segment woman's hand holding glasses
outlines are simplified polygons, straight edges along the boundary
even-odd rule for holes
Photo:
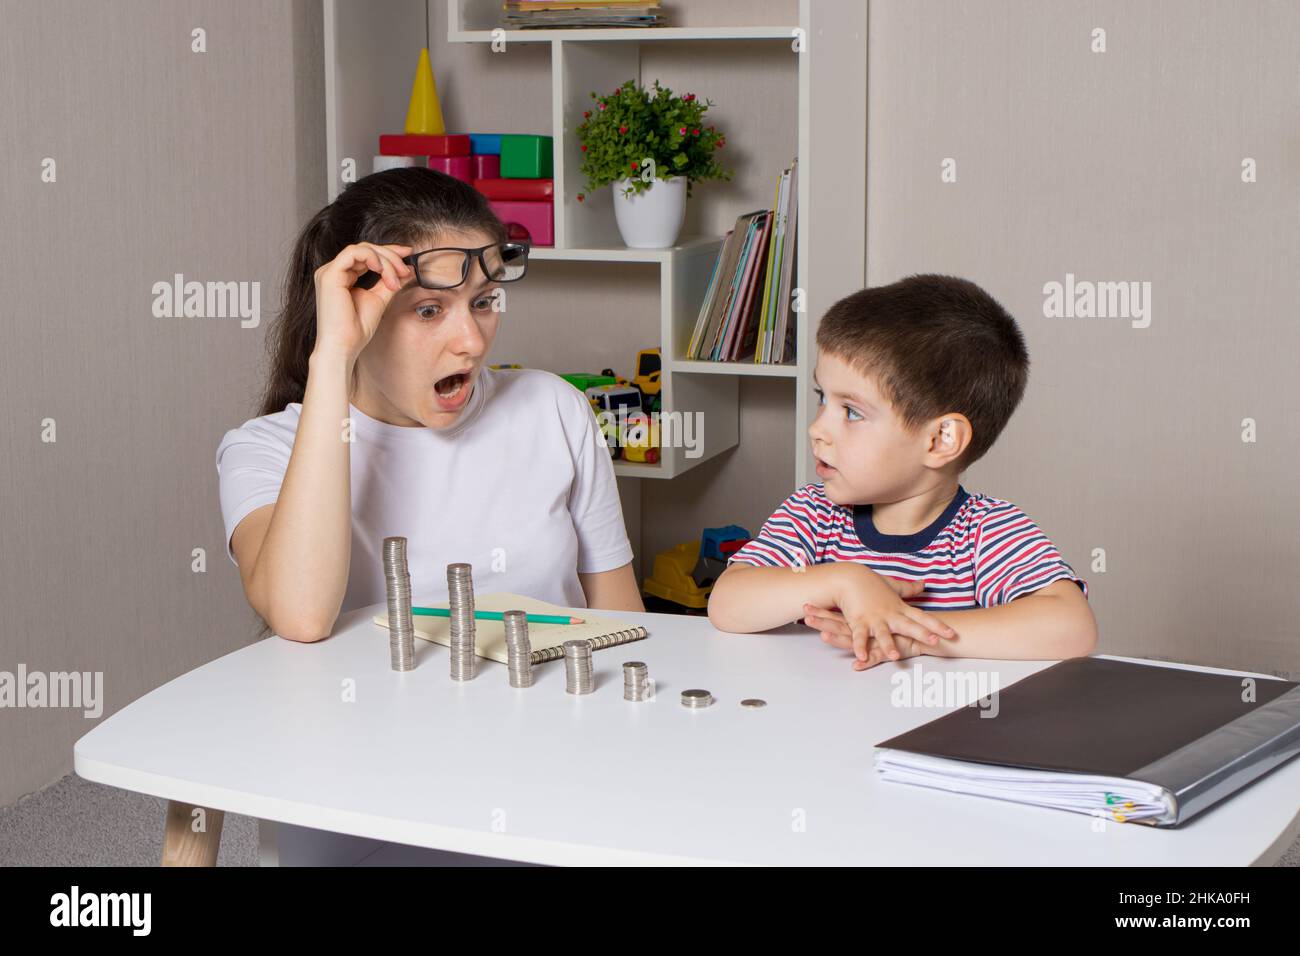
[[[364,242],[346,246],[334,259],[317,269],[314,275],[317,325],[315,352],[331,352],[352,363],[372,338],[389,303],[414,270],[402,260],[413,248],[405,245],[380,245]],[[379,279],[368,287],[357,285],[357,280],[368,273]]]

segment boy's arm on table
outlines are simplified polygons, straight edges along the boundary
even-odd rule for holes
[[[922,582],[906,582],[883,577],[862,563],[835,562],[793,567],[761,567],[745,564],[732,564],[720,575],[710,594],[708,613],[710,622],[720,630],[743,633],[767,630],[804,618],[806,604],[842,609],[853,620],[859,622],[856,646],[864,657],[868,636],[880,632],[885,649],[894,649],[893,633],[931,643],[955,636],[951,628],[929,612],[908,605],[902,598],[921,593]]]
[[[1062,579],[1006,604],[966,610],[932,612],[934,616],[955,630],[957,637],[933,646],[917,645],[905,655],[926,654],[934,656],[997,659],[1063,659],[1090,654],[1097,644],[1097,625],[1089,603],[1075,581]],[[849,628],[841,613],[823,604],[809,610],[809,625],[831,636],[827,643],[846,648],[852,648]]]

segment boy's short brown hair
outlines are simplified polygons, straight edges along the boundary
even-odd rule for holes
[[[816,336],[818,346],[874,380],[909,430],[946,412],[960,412],[970,420],[974,435],[958,467],[962,470],[983,456],[996,440],[1022,398],[1028,378],[1029,357],[1022,334],[1012,315],[974,282],[951,276],[922,273],[885,286],[864,289],[836,302],[823,317]]]

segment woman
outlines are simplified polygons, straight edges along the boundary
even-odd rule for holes
[[[509,281],[523,276],[527,250],[506,243],[508,233],[479,192],[457,179],[429,169],[403,168],[376,173],[352,184],[310,221],[296,242],[285,285],[282,317],[272,332],[273,363],[261,415],[225,435],[216,453],[228,553],[239,569],[247,599],[271,630],[289,640],[309,642],[328,637],[340,612],[386,599],[381,548],[385,536],[406,536],[413,595],[430,603],[446,602],[446,564],[471,562],[477,592],[511,591],[566,606],[643,610],[608,449],[585,397],[557,375],[541,370],[492,370],[486,366]]]

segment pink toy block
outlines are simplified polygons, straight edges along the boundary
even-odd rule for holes
[[[500,155],[491,155],[477,154],[471,156],[474,179],[494,179],[499,178],[500,170]]]
[[[500,220],[504,223],[516,222],[527,229],[533,245],[553,245],[553,202],[491,200],[489,204]]]
[[[472,172],[473,166],[470,156],[428,156],[428,167],[447,174],[472,184],[473,178]]]

